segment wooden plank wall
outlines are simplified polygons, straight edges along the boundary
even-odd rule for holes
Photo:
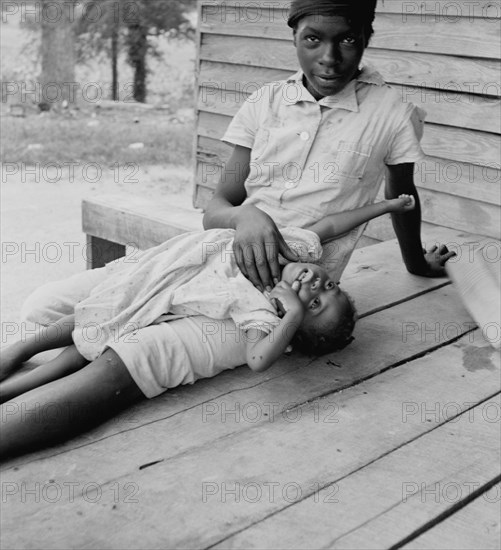
[[[499,238],[501,229],[500,207],[501,129],[500,38],[501,2],[488,0],[450,2],[379,0],[374,35],[363,61],[375,66],[387,81],[402,93],[402,101],[410,101],[428,111],[423,145],[427,158],[416,166],[416,181],[423,205],[424,225],[437,225]],[[228,157],[231,148],[219,141],[231,119],[247,96],[266,82],[285,78],[299,69],[289,27],[286,23],[289,0],[199,0],[197,133],[195,142],[196,164],[194,203],[196,207],[205,207],[219,178],[222,165]],[[395,237],[388,216],[370,223],[365,235],[382,240]]]

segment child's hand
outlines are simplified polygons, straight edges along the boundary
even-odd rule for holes
[[[286,313],[290,312],[298,317],[304,317],[304,307],[297,294],[300,284],[296,289],[284,281],[280,281],[269,294],[270,301],[277,307],[279,317],[283,317]]]
[[[390,212],[406,212],[414,209],[416,204],[414,196],[406,194],[401,194],[398,198],[394,199],[390,199],[389,201]]]

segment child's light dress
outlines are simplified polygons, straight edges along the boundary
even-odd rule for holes
[[[232,319],[240,330],[245,331],[252,327],[267,333],[280,322],[275,308],[264,295],[244,277],[237,266],[232,248],[235,231],[231,229],[214,229],[180,235],[146,251],[137,260],[122,259],[107,265],[106,278],[92,290],[90,295],[75,307],[75,327],[73,338],[79,352],[89,360],[93,360],[124,335],[154,324],[190,316],[202,316],[213,319]],[[303,262],[317,262],[322,255],[322,248],[317,235],[310,231],[298,228],[285,228],[282,233],[286,241]]]

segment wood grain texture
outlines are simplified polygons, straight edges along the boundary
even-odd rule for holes
[[[498,0],[481,0],[474,2],[466,0],[457,0],[452,5],[438,6],[436,0],[423,0],[418,3],[401,0],[379,0],[376,9],[376,13],[410,14],[421,14],[431,16],[437,15],[453,20],[459,17],[470,19],[477,17],[496,19],[501,18]],[[230,7],[236,6],[241,7],[251,17],[263,7],[270,7],[281,10],[288,10],[292,0],[203,0],[198,4],[222,11],[224,5]]]
[[[500,498],[501,492],[501,485],[497,484],[474,501],[458,511],[453,515],[441,522],[412,541],[401,547],[406,550],[417,550],[433,546],[437,550],[447,549],[453,547],[458,550],[477,550],[480,546],[486,550],[498,550],[501,546],[501,502]]]
[[[486,236],[497,242],[500,238],[500,222],[501,210],[498,205],[481,202],[452,194],[448,194],[430,190],[417,186],[422,205],[423,228],[438,226],[442,226]],[[394,235],[390,216],[386,215],[370,221],[365,232],[368,236],[381,240],[393,239]],[[376,200],[382,200],[384,196],[384,191],[382,187]]]
[[[438,401],[437,417],[446,416],[450,421],[332,484],[285,510],[258,523],[217,545],[218,550],[235,548],[311,548],[311,540],[320,548],[368,550],[390,548],[440,514],[467,499],[470,493],[499,474],[500,455],[495,423],[486,421],[486,411],[495,409],[499,402],[499,396],[455,417],[462,408],[454,402]],[[409,545],[409,548],[435,548],[438,540],[441,548],[462,548],[460,541],[450,529],[448,538],[442,541],[441,536],[446,520]],[[481,526],[491,523],[490,531],[475,528],[476,523],[468,523],[471,535],[465,538],[477,541],[477,546],[467,546],[463,548],[494,547],[496,530],[491,527],[497,503],[491,503],[487,513],[488,521],[480,522]],[[402,422],[436,422],[434,404],[413,402],[403,404]],[[470,441],[480,439],[490,442],[481,450],[477,449]],[[469,505],[451,518],[450,523],[460,516],[472,505]],[[433,359],[441,359],[438,351]]]
[[[364,62],[377,69],[388,83],[427,89],[419,94],[434,102],[439,95],[427,90],[436,90],[443,93],[445,101],[458,102],[464,93],[476,97],[489,96],[490,102],[495,103],[491,97],[500,96],[500,87],[497,83],[500,65],[497,61],[447,57],[433,54],[419,54],[378,49],[368,49],[364,55]],[[290,66],[275,69],[234,62],[230,65],[221,60],[201,59],[199,85],[210,83],[226,89],[234,89],[245,92],[252,92],[256,87],[272,81],[286,79],[299,68],[294,53],[287,49],[291,55]],[[227,43],[229,47],[236,44],[236,38],[222,36],[218,38]],[[247,44],[247,52],[259,46],[255,38]]]
[[[162,203],[154,205],[151,201],[135,196],[105,196],[83,202],[83,217],[82,224],[84,233],[123,245],[127,245],[137,251],[153,246],[175,236],[197,228],[202,229],[202,213],[194,209],[184,209],[178,206],[170,205]]]
[[[499,76],[500,64],[498,59],[488,60],[484,59],[441,55],[433,53],[419,53],[404,51],[394,51],[381,48],[368,48],[364,55],[364,61],[376,68],[388,83],[406,85],[442,91],[445,96],[455,100],[462,93],[499,97],[501,93],[501,87],[499,83]],[[425,92],[433,98],[437,95],[430,92]]]
[[[424,152],[428,155],[455,161],[474,164],[480,166],[485,166],[496,169],[500,169],[501,149],[501,141],[498,135],[485,132],[480,132],[473,130],[443,126],[434,124],[427,124],[422,141],[422,145]]]
[[[496,59],[501,45],[498,29],[499,19],[458,17],[454,21],[435,13],[424,17],[420,14],[380,13],[376,18],[374,26],[375,34],[370,42],[372,47],[415,52],[423,52],[470,57],[489,58]],[[202,33],[223,34],[237,36],[254,36],[291,41],[292,31],[286,24],[287,14],[281,9],[259,8],[252,13],[244,9],[219,9],[209,6],[203,6],[200,27]]]
[[[403,50],[391,50],[383,46],[379,48],[370,47],[365,52],[364,59],[379,69],[385,79],[393,83],[406,84],[434,88],[495,96],[500,96],[499,73],[499,59],[482,59],[471,57],[444,56],[433,52],[429,53],[410,52]],[[202,60],[245,65],[285,71],[296,72],[299,67],[296,54],[292,42],[280,40],[274,38],[242,37],[229,35],[203,34],[200,56]]]
[[[432,157],[426,157],[423,161],[417,162],[414,179],[418,187],[454,195],[492,204],[497,206],[501,205],[501,169],[453,161]]]
[[[446,18],[433,16],[424,18],[419,15],[409,15],[408,17],[391,14],[379,14],[376,19],[374,27],[376,32],[370,46],[406,51],[436,53],[455,56],[473,57],[498,59],[500,47],[499,21],[481,18],[471,19],[464,17],[451,21]]]
[[[377,7],[376,13],[389,13],[409,15],[410,14],[418,14],[425,19],[432,17],[441,17],[446,20],[453,22],[459,18],[463,18],[467,20],[474,18],[483,18],[491,20],[499,19],[501,15],[501,10],[498,1],[488,0],[481,0],[477,2],[470,2],[467,0],[458,0],[452,3],[439,3],[434,0],[421,0],[418,2],[409,2],[405,0],[379,0]]]
[[[37,542],[47,548],[67,544],[70,536],[73,546],[135,547],[140,536],[142,546],[153,548],[173,548],[204,547],[214,544],[294,504],[296,495],[309,496],[320,486],[336,482],[446,422],[446,417],[435,422],[402,422],[403,403],[479,402],[489,397],[499,383],[499,366],[470,372],[463,362],[467,348],[472,352],[484,348],[479,341],[470,342],[467,335],[462,341],[441,352],[436,362],[428,355],[370,379],[341,393],[326,395],[325,375],[313,365],[267,390],[263,387],[242,395],[232,394],[226,401],[227,410],[239,411],[235,404],[255,403],[263,408],[265,402],[278,403],[277,414],[256,422],[231,413],[222,420],[218,414],[209,416],[204,423],[201,409],[170,419],[169,423],[146,426],[86,447],[4,473],[4,482],[23,484],[34,478],[43,481],[51,479],[60,483],[96,483],[108,491],[97,506],[77,494],[71,507],[62,499],[54,503],[12,500],[1,517],[4,544],[8,547],[12,536],[22,545],[33,539],[36,523],[30,521],[20,532],[16,519],[20,513],[34,516],[47,527]],[[110,488],[114,484],[136,483],[138,488],[137,502],[130,504],[119,501],[113,506],[113,494]],[[282,413],[281,404],[294,403],[297,392],[313,390],[312,377],[316,378],[318,406],[308,402]],[[254,493],[241,493],[242,487],[250,483],[265,488],[265,483],[278,484],[279,490],[271,500],[267,495],[253,499]],[[372,333],[371,341],[384,341],[382,334]],[[93,524],[92,533],[78,527]],[[291,484],[296,493],[281,492]],[[70,521],[75,527],[70,534],[66,528]],[[318,538],[323,534],[322,526],[318,525]],[[221,411],[222,401],[213,403]],[[207,494],[207,487],[219,493]],[[359,361],[353,368],[363,368]],[[331,367],[337,374],[341,369]],[[162,432],[164,437],[153,437]]]

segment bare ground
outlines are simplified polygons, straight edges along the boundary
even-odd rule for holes
[[[116,193],[155,197],[155,199],[187,206],[191,205],[192,183],[192,170],[184,167],[168,166],[155,166],[139,167],[136,175],[130,170],[104,170],[99,182],[91,183],[96,174],[91,171],[85,173],[80,166],[76,166],[73,174],[63,169],[59,180],[57,174],[34,168],[13,174],[8,173],[4,164],[2,168],[1,197],[1,230],[2,252],[1,275],[1,300],[2,346],[16,338],[12,326],[20,322],[19,311],[24,299],[37,287],[45,283],[64,278],[85,269],[85,236],[81,229],[81,200],[86,197]],[[49,184],[50,179],[57,181]]]

